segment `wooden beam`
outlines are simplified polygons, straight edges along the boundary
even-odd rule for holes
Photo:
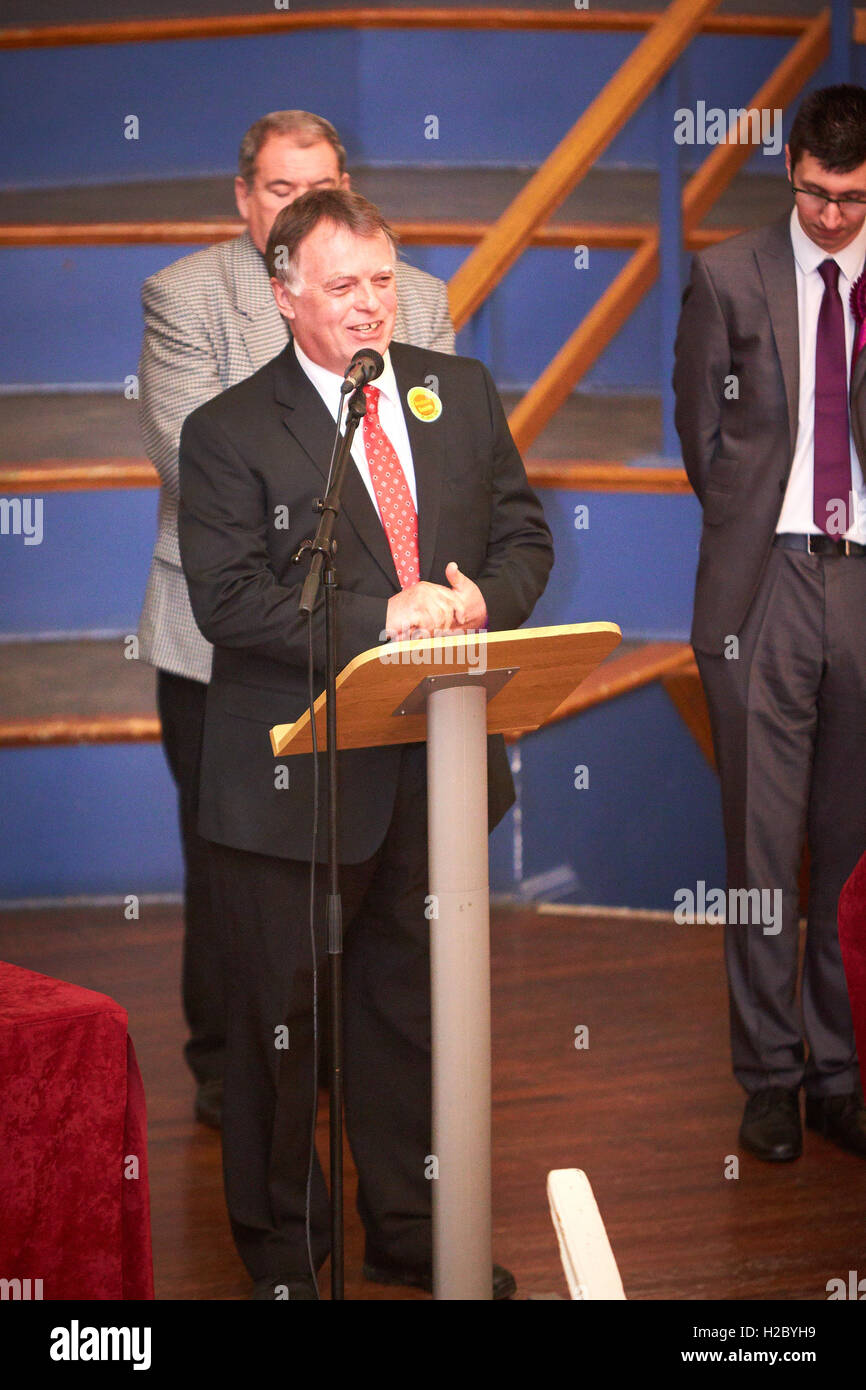
[[[658,232],[652,232],[633,255],[598,301],[593,306],[538,379],[511,413],[509,424],[518,449],[525,450],[567,398],[573,386],[616,334],[659,273]]]
[[[86,223],[0,223],[0,246],[180,244],[202,245],[219,243],[239,234],[245,225],[241,220],[216,219],[212,220]],[[636,249],[656,226],[655,222],[635,223],[571,222],[548,224],[533,231],[529,245],[548,249],[569,249],[582,244],[591,249],[624,250]],[[474,245],[482,241],[493,226],[491,222],[415,220],[391,222],[402,245]],[[687,250],[700,250],[742,233],[743,227],[695,228],[683,239]]]
[[[746,229],[742,227],[729,227],[714,228],[696,228],[683,234],[683,241],[685,248],[691,251],[699,251],[722,242],[742,233]]]
[[[105,744],[128,742],[158,742],[162,733],[159,718],[152,715],[106,715],[89,717],[72,716],[40,719],[0,719],[0,748],[15,748],[86,744]]]
[[[0,491],[7,494],[41,494],[50,492],[151,488],[159,486],[159,476],[148,459],[117,458],[113,459],[46,459],[29,463],[0,463]],[[632,465],[615,461],[527,459],[526,464],[529,481],[535,488],[650,494],[688,494],[691,490],[684,469],[675,467]]]
[[[594,100],[497,221],[483,242],[469,255],[448,284],[452,318],[457,329],[462,327],[529,243],[532,234],[562,202],[629,119],[700,28],[702,20],[720,0],[675,0],[605,85]]]
[[[226,240],[243,231],[245,223],[238,219],[85,223],[0,223],[0,246],[131,244],[212,244]],[[611,249],[631,249],[639,245],[652,227],[651,223],[615,223],[569,222],[540,227],[533,234],[530,244],[551,248],[570,248],[577,245]],[[402,244],[441,245],[471,245],[480,242],[493,225],[489,222],[471,221],[438,221],[424,220],[391,222]]]
[[[750,108],[775,110],[786,107],[828,56],[830,47],[830,11],[826,9],[808,25],[802,36],[755,95],[750,104]],[[687,183],[683,193],[682,209],[684,233],[691,232],[729,184],[738,170],[754,154],[754,145],[746,143],[727,143],[717,146]]]
[[[708,708],[697,665],[693,657],[690,662],[685,662],[680,670],[669,672],[662,677],[662,684],[702,751],[708,763],[715,770],[716,766]]]
[[[639,32],[651,29],[662,17],[662,10],[618,11],[466,7],[459,9],[432,7],[395,7],[337,8],[308,12],[277,11],[233,16],[119,21],[57,25],[10,26],[0,29],[0,48],[9,49],[242,37],[307,31],[321,28],[586,31],[609,32]],[[807,21],[798,16],[752,15],[709,16],[698,26],[703,32],[763,37],[791,36],[801,33]]]
[[[9,223],[0,225],[0,246],[83,245],[183,244],[210,244],[226,240],[243,232],[245,224],[239,219],[201,219],[184,221],[158,221],[66,223]]]
[[[684,669],[694,660],[691,647],[681,642],[650,642],[620,656],[615,653],[600,664],[564,702],[555,710],[542,727],[546,727],[581,713],[587,709]]]
[[[580,245],[600,249],[633,249],[640,245],[647,234],[653,227],[653,223],[639,223],[589,222],[588,221],[549,224],[535,229],[530,238],[529,245],[551,249],[571,249]],[[493,225],[489,222],[449,222],[417,221],[392,223],[402,243],[431,245],[440,244],[478,244],[488,235]]]
[[[511,414],[512,431],[521,442],[519,447],[527,448],[611,339],[606,321],[595,312],[606,301],[616,332],[659,273],[657,253],[652,263],[638,266],[638,258],[645,254],[646,246],[632,257],[628,265]],[[717,147],[687,184],[683,192],[683,222],[685,243],[692,248],[696,240],[706,246],[727,238],[731,229],[698,232],[695,225],[716,201],[754,149],[750,144],[725,144]],[[786,106],[828,55],[830,38],[830,13],[824,10],[806,29],[800,39],[749,104],[758,109]]]
[[[641,466],[608,461],[577,461],[540,460],[531,458],[526,460],[527,475],[532,487],[539,489],[557,489],[582,491],[683,495],[692,491],[684,468],[664,466]]]
[[[32,462],[0,462],[0,490],[11,493],[35,493],[154,487],[160,486],[158,474],[148,459],[119,457],[107,459],[75,459],[47,458]]]

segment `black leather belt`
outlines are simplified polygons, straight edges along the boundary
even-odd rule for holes
[[[824,534],[801,534],[784,533],[776,535],[774,544],[782,548],[820,555],[825,555],[859,557],[866,556],[866,545],[844,539],[837,539]]]

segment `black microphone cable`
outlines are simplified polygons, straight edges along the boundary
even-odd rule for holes
[[[312,612],[308,616],[308,686],[313,762],[313,799],[312,818],[313,822],[310,873],[309,919],[312,960],[313,1071],[311,1130],[305,1200],[305,1231],[310,1272],[318,1296],[319,1288],[311,1241],[311,1191],[316,1149],[315,1144],[318,1104],[319,1045],[318,1010],[318,976],[315,925],[316,850],[318,834],[319,800],[319,774],[316,721],[315,715],[313,617]]]
[[[311,1193],[316,1151],[316,1136],[318,1104],[320,1048],[318,994],[318,976],[315,922],[316,849],[318,837],[319,811],[319,774],[317,729],[315,711],[313,616],[312,611],[308,615],[308,700],[310,716],[313,768],[312,844],[310,870],[309,922],[312,963],[313,1069],[312,1076],[312,1111],[305,1200],[305,1231],[309,1268],[318,1295],[319,1289],[312,1249],[311,1230]],[[338,407],[335,437],[328,472],[325,495],[330,491],[332,474],[341,436],[341,422],[345,397],[341,395]]]

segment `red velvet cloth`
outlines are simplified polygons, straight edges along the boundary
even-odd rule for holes
[[[849,992],[863,1089],[866,1095],[866,853],[864,853],[845,885],[840,896],[838,916],[840,944]]]
[[[143,1088],[127,1026],[127,1013],[109,997],[0,962],[0,1278],[31,1280],[30,1296],[51,1300],[153,1299],[153,1286],[146,1143],[146,1114]]]

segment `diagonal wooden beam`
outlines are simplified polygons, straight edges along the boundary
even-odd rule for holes
[[[716,769],[716,764],[708,708],[697,665],[693,657],[678,669],[669,671],[662,676],[662,684],[684,722],[698,744],[710,766]]]
[[[513,411],[508,420],[520,448],[528,448],[577,383],[594,363],[658,276],[658,233],[653,254],[648,241],[637,251]],[[829,53],[830,15],[824,10],[806,29],[802,36],[755,95],[750,105],[758,109],[787,106]],[[750,144],[728,143],[717,146],[687,183],[683,192],[683,223],[686,245],[699,240],[695,225],[713,205],[755,148]],[[705,233],[706,244],[718,239],[714,233]]]
[[[827,57],[830,49],[830,12],[826,9],[814,20],[752,99],[750,108],[774,110],[786,107]],[[729,142],[717,146],[687,183],[683,193],[682,209],[684,234],[692,231],[728,186],[737,172],[755,151],[747,139],[742,143]]]
[[[659,270],[659,234],[655,230],[645,239],[597,302],[593,306],[529,391],[510,414],[509,424],[519,451],[525,450],[567,398],[574,384],[586,371],[616,334],[657,277]]]
[[[719,0],[674,0],[504,212],[479,246],[469,255],[448,284],[451,313],[456,328],[460,329],[527,246],[533,233],[564,200],[676,60]]]
[[[852,35],[854,42],[861,43],[866,43],[866,9],[862,8],[855,8],[853,15]]]

